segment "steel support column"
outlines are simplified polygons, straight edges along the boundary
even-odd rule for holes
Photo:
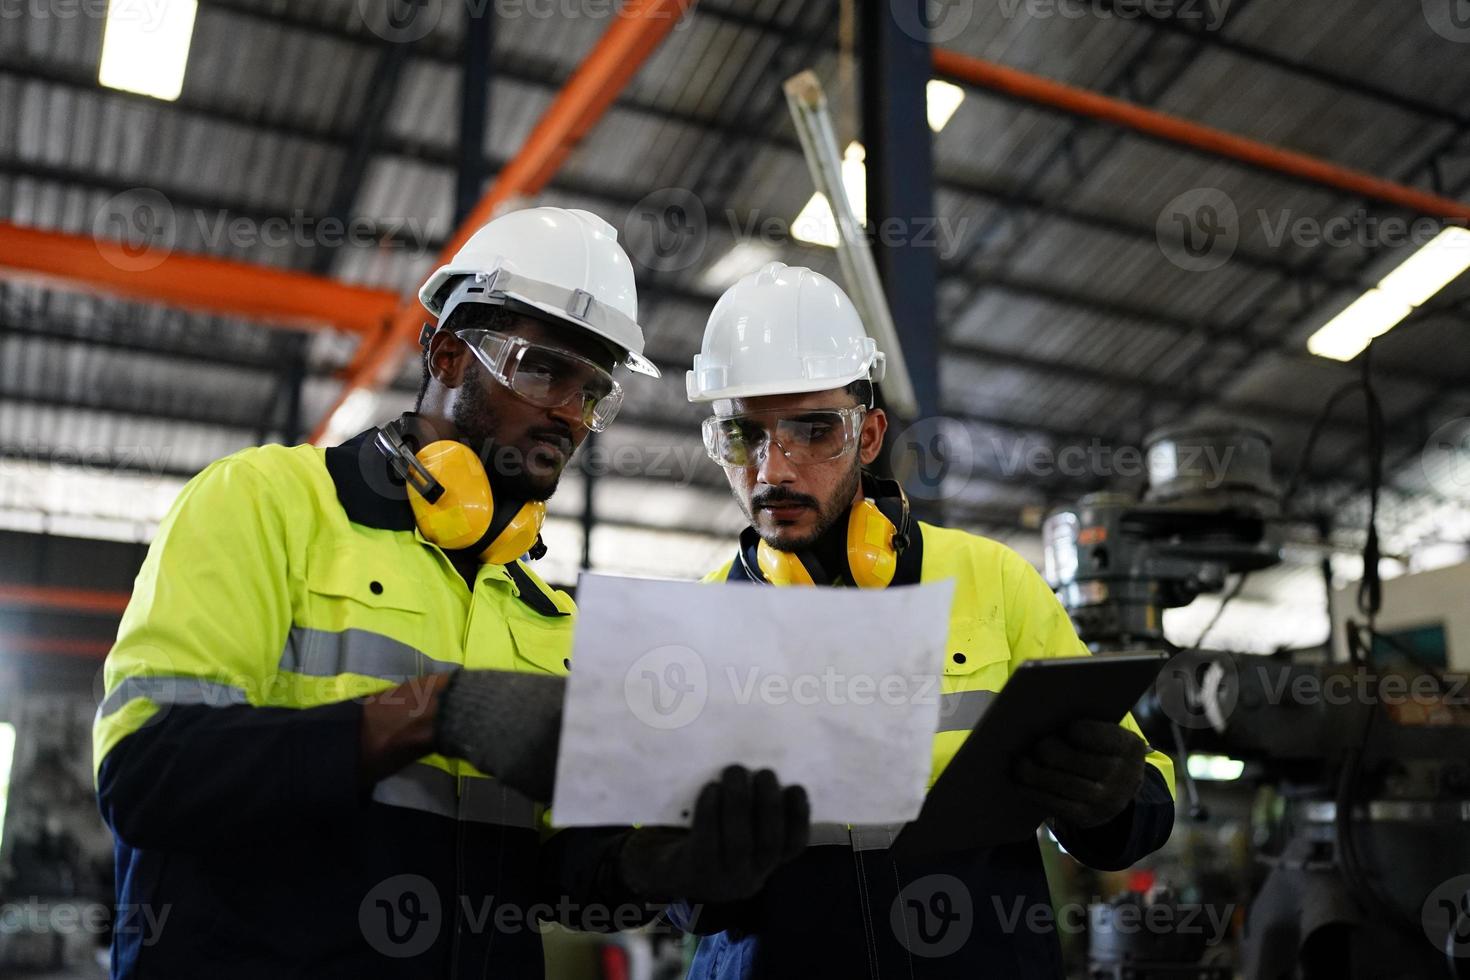
[[[488,126],[489,89],[494,31],[494,7],[486,4],[469,4],[466,11],[466,31],[461,69],[459,156],[454,214],[456,224],[461,223],[480,199],[485,179],[488,175],[483,147]]]
[[[937,252],[918,232],[931,227],[934,218],[932,145],[927,118],[926,87],[932,74],[933,54],[929,42],[903,30],[887,3],[861,3],[862,129],[866,154],[868,224],[875,233],[875,257],[906,359],[922,419],[938,414]],[[914,23],[925,23],[925,0],[900,0],[915,7]]]

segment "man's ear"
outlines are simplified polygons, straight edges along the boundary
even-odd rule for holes
[[[431,336],[428,353],[428,364],[431,376],[447,389],[456,389],[462,385],[469,358],[473,356],[465,343],[448,330],[438,330]]]
[[[860,437],[859,459],[863,466],[870,466],[881,452],[887,425],[886,413],[881,409],[875,408],[868,411],[864,417]]]

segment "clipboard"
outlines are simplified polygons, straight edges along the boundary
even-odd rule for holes
[[[1033,836],[1044,815],[1020,798],[1011,774],[1014,766],[1037,740],[1060,731],[1075,719],[1120,722],[1151,686],[1170,655],[1162,650],[1142,653],[1026,660],[1010,677],[928,793],[918,818],[904,827],[892,847],[894,857],[916,858],[1025,840]]]

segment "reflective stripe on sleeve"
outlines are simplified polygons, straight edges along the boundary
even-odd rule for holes
[[[245,691],[239,687],[188,676],[132,676],[123,679],[105,698],[99,706],[97,717],[101,719],[112,715],[134,700],[146,699],[162,705],[208,705],[212,707],[222,707],[247,703]]]
[[[419,762],[377,783],[372,794],[373,801],[386,805],[431,813],[451,819],[515,827],[534,828],[537,824],[535,804],[528,798],[493,779],[481,777],[465,777],[462,793],[457,785],[458,778],[443,770]]]

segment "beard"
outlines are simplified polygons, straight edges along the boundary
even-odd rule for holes
[[[754,495],[750,501],[742,504],[747,519],[770,547],[787,552],[807,551],[841,521],[845,521],[861,484],[861,468],[854,457],[853,464],[832,497],[823,504],[811,497],[776,488],[764,494]],[[755,520],[756,505],[783,502],[816,503],[819,517],[811,530],[798,538],[781,535],[779,527],[774,533],[762,530]]]
[[[466,394],[455,401],[450,418],[463,439],[479,456],[484,465],[497,499],[520,501],[543,501],[554,495],[562,469],[535,449],[529,452],[499,443],[495,437],[502,427],[502,420],[490,405],[488,393],[491,389],[482,367],[471,357],[463,382]]]

